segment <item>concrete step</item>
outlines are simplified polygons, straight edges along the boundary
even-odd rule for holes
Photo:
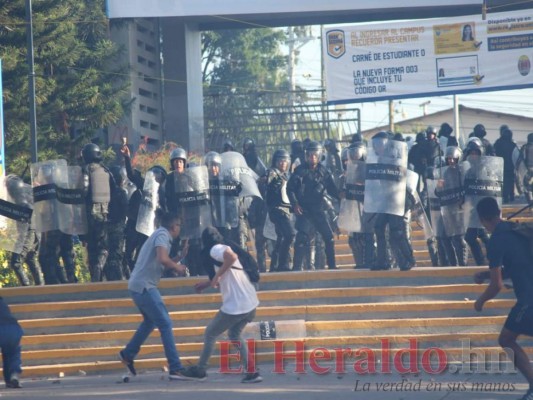
[[[416,268],[410,271],[391,270],[387,271],[372,271],[365,269],[352,269],[346,264],[344,269],[333,271],[326,270],[273,273],[262,273],[259,285],[260,291],[307,288],[321,288],[351,286],[364,286],[373,287],[383,285],[415,285],[438,284],[471,283],[473,274],[484,269],[483,267]],[[105,300],[98,308],[116,308],[115,299],[129,298],[127,287],[127,282],[123,281],[94,283],[2,288],[2,296],[7,300],[14,310],[27,313],[34,311],[42,313],[47,317],[47,312],[53,310],[49,303],[64,303],[62,307],[66,309],[70,308],[74,310],[92,308],[93,301]],[[197,283],[205,279],[205,277],[161,279],[160,290],[163,295],[172,296],[190,294],[194,293],[193,287]],[[24,308],[25,302],[32,305]],[[84,302],[79,307],[77,302]],[[74,302],[73,306],[68,305]]]
[[[336,321],[348,320],[356,316],[360,320],[369,320],[377,318],[401,319],[418,318],[467,318],[480,316],[473,310],[473,300],[451,301],[433,301],[427,302],[354,303],[350,304],[280,306],[269,307],[260,306],[257,311],[257,320],[294,320],[317,321],[331,320]],[[46,335],[63,333],[90,332],[135,329],[142,320],[142,316],[138,314],[137,309],[132,306],[127,314],[104,315],[98,314],[96,309],[94,316],[79,316],[55,318],[28,319],[19,321],[25,331],[26,335]],[[179,327],[204,326],[212,319],[218,310],[209,310],[183,311],[169,312],[174,325]],[[497,299],[488,303],[485,309],[484,316],[493,315],[501,315],[513,306],[514,300]]]

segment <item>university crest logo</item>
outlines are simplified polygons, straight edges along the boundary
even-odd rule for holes
[[[345,35],[344,31],[340,30],[331,30],[326,33],[327,49],[328,55],[334,58],[339,58],[344,55],[346,50],[345,43]]]

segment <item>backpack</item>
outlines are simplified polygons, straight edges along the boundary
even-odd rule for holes
[[[251,283],[255,283],[259,282],[260,278],[260,273],[258,264],[256,260],[249,252],[245,250],[235,243],[231,242],[227,242],[226,244],[236,253],[245,273],[246,273]],[[222,263],[217,261],[213,259],[216,265],[220,266]],[[235,269],[241,269],[236,267],[231,267]]]

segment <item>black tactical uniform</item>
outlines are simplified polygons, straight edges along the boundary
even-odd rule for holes
[[[320,162],[323,150],[322,146],[317,142],[310,142],[306,148],[306,162],[295,169],[287,184],[287,193],[292,207],[296,214],[296,226],[297,232],[295,241],[294,258],[294,270],[301,270],[304,258],[312,250],[313,240],[313,228],[320,233],[324,241],[328,269],[336,269],[333,229],[325,205],[325,198],[327,194],[339,201],[338,190],[330,173]]]
[[[116,185],[111,195],[111,199],[109,207],[108,226],[108,255],[104,269],[104,274],[107,281],[120,280],[124,279],[123,263],[124,251],[124,227],[126,222],[128,202],[127,192],[123,185],[124,179],[121,173],[121,167],[115,166],[110,169]]]
[[[503,198],[503,203],[513,202],[515,197],[515,170],[513,162],[513,154],[517,146],[513,139],[513,133],[506,124],[500,127],[500,138],[498,138],[494,144],[495,155],[503,158],[504,162]]]
[[[98,282],[102,280],[104,267],[108,255],[107,246],[108,235],[107,234],[107,226],[109,210],[109,204],[111,200],[111,194],[115,185],[112,176],[107,169],[102,163],[102,154],[100,148],[95,144],[91,143],[84,146],[82,150],[82,156],[84,163],[83,171],[85,180],[87,214],[88,224],[87,245],[89,269],[92,282]]]
[[[524,192],[527,202],[530,203],[533,201],[533,133],[529,133],[527,137],[527,143],[522,146],[520,150],[519,157],[517,164],[517,170],[520,170],[521,164],[525,164],[523,168],[525,171],[524,175],[520,177],[521,182],[519,182],[519,186]]]
[[[277,238],[270,267],[270,271],[289,271],[290,248],[293,242],[295,234],[294,234],[290,219],[290,203],[286,193],[286,188],[288,180],[288,172],[280,172],[278,164],[281,161],[286,161],[289,169],[290,161],[290,157],[287,151],[279,149],[275,151],[272,158],[271,169],[268,170],[267,177],[265,198],[269,216],[275,228]]]
[[[263,234],[264,225],[266,220],[267,209],[264,200],[255,196],[248,210],[248,220],[250,229],[254,229],[255,235],[255,244],[257,261],[261,272],[266,272],[266,267],[267,240]],[[255,143],[252,139],[246,138],[243,143],[243,155],[249,168],[253,170],[258,175],[259,179],[258,186],[263,197],[265,194],[265,186],[264,181],[266,178],[266,167],[257,154]]]

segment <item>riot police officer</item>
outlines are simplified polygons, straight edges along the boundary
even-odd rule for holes
[[[44,280],[42,270],[38,259],[39,245],[39,238],[34,228],[31,223],[31,218],[27,221],[28,225],[28,229],[20,233],[25,237],[18,238],[23,244],[21,253],[12,252],[10,263],[11,268],[14,270],[21,285],[26,286],[31,284],[23,267],[23,263],[27,264],[30,270],[35,285],[44,285]],[[25,189],[25,185],[21,178],[15,175],[8,175],[6,178],[6,187],[9,194],[17,206],[25,208],[29,210],[33,209],[33,202],[31,198],[31,191]]]
[[[123,264],[124,250],[124,228],[126,221],[128,206],[128,201],[127,192],[123,185],[125,180],[120,166],[113,166],[110,170],[116,185],[113,190],[109,207],[108,226],[107,225],[108,237],[108,255],[104,269],[104,274],[107,281],[120,280],[124,278]],[[127,273],[130,271],[124,271]]]
[[[273,253],[278,258],[271,261],[270,271],[272,272],[274,265],[276,271],[289,271],[290,248],[294,239],[294,234],[290,219],[290,212],[291,205],[287,193],[288,172],[290,161],[290,155],[285,149],[278,149],[273,153],[271,167],[267,173],[266,190],[265,197],[270,219],[274,225],[277,238]]]
[[[293,172],[296,167],[304,162],[305,162],[305,156],[304,149],[302,141],[298,139],[294,139],[291,143],[291,155],[290,153],[291,160],[290,171]]]
[[[461,169],[459,164],[462,157],[462,151],[457,146],[448,146],[445,153],[446,167],[441,178],[438,181],[435,193],[440,200],[444,229],[448,239],[445,243],[449,243],[452,245],[446,247],[446,253],[450,265],[467,266],[468,254],[467,245],[464,239],[465,230],[464,227],[464,212],[463,208],[464,198],[463,178]]]
[[[124,263],[130,272],[133,271],[137,257],[142,246],[148,237],[147,235],[142,233],[137,230],[137,225],[140,208],[142,202],[145,197],[145,180],[142,176],[140,171],[132,168],[130,150],[126,144],[120,149],[123,155],[127,178],[132,182],[135,188],[128,201],[127,212],[127,219],[124,233],[125,237],[125,244],[123,265]],[[161,192],[164,193],[164,184],[167,174],[165,169],[161,165],[157,165],[150,168],[158,185]],[[123,269],[125,277],[129,277],[128,271]],[[158,201],[153,207],[160,205]]]
[[[479,240],[486,247],[489,239],[488,235],[483,227],[479,227],[467,226],[465,237],[465,240],[469,247],[477,265],[479,266],[486,265],[485,259]],[[465,181],[468,179],[473,179],[478,173],[477,168],[479,168],[479,160],[484,154],[485,147],[483,145],[482,141],[477,137],[472,137],[467,144],[464,153],[464,158],[470,162],[471,166],[465,173]],[[466,191],[464,195],[469,195]]]
[[[267,211],[265,203],[263,199],[259,197],[254,197],[248,209],[248,219],[249,227],[255,230],[255,244],[257,261],[261,272],[266,271],[266,256],[268,241],[263,234]],[[258,155],[254,139],[246,138],[243,142],[243,155],[249,168],[255,172],[259,176],[258,186],[263,197],[265,193],[266,167]]]
[[[107,225],[109,213],[109,206],[111,199],[111,194],[115,186],[112,176],[108,170],[102,163],[102,153],[99,147],[93,143],[89,143],[82,148],[82,158],[84,163],[83,170],[85,186],[85,195],[87,211],[88,230],[87,239],[88,263],[92,282],[98,282],[102,280],[104,268],[108,254],[107,247]]]
[[[296,216],[296,226],[297,232],[295,241],[294,258],[294,270],[301,270],[304,257],[312,249],[312,234],[313,228],[320,233],[324,241],[328,269],[336,269],[333,229],[325,206],[325,198],[327,194],[339,201],[339,194],[331,173],[320,163],[323,151],[322,144],[311,140],[305,149],[306,162],[295,169],[287,184],[287,192],[291,205]]]
[[[338,179],[342,174],[343,170],[338,148],[334,139],[329,138],[324,141],[324,147],[326,151],[326,156],[324,160],[324,163],[331,173],[337,185],[338,185]]]
[[[495,156],[496,154],[492,145],[489,141],[485,138],[487,134],[486,129],[483,124],[476,124],[478,125],[474,126],[473,132],[473,136],[479,138],[482,144],[483,148],[483,155],[488,156]]]
[[[527,143],[522,146],[519,152],[518,160],[515,167],[518,173],[519,186],[523,191],[525,195],[527,202],[530,203],[533,201],[533,133],[529,133],[527,137]]]
[[[361,141],[353,143],[341,152],[341,158],[343,165],[344,173],[340,181],[341,182],[342,192],[341,208],[339,216],[339,226],[350,233],[348,242],[354,258],[355,264],[355,268],[370,268],[375,262],[375,250],[374,231],[371,216],[364,212],[365,170],[366,166],[367,148],[364,142]]]

